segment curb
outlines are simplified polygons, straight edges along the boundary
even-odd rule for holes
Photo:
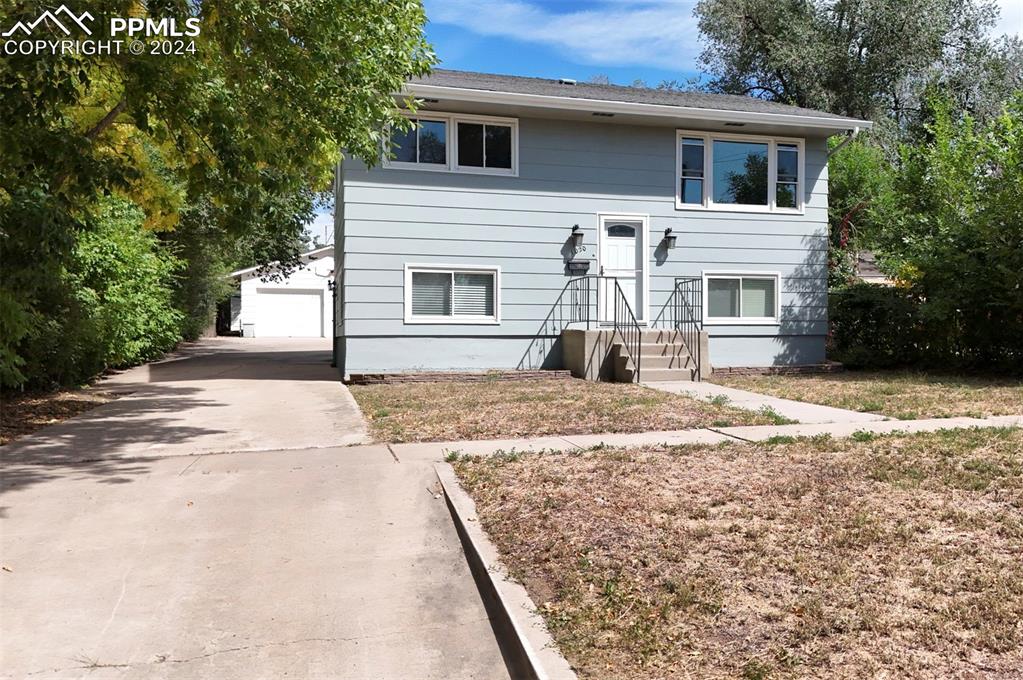
[[[491,621],[500,648],[511,677],[526,680],[576,680],[577,676],[567,661],[558,650],[534,604],[523,586],[509,578],[499,559],[498,552],[478,523],[474,501],[460,487],[451,464],[437,463],[434,468],[470,568]]]

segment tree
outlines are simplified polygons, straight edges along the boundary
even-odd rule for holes
[[[772,100],[864,119],[890,117],[899,122],[912,117],[919,107],[924,86],[963,69],[965,63],[988,63],[993,68],[1013,61],[992,56],[997,50],[985,36],[998,15],[992,0],[714,0],[701,0],[695,10],[706,46],[700,62],[714,77],[708,86],[715,91],[764,97]]]
[[[417,0],[341,0],[333,3],[277,0],[163,0],[145,3],[117,0],[95,9],[94,15],[183,19],[194,16],[202,22],[194,54],[6,55],[0,62],[0,244],[5,264],[0,275],[1,375],[14,375],[20,345],[30,334],[25,319],[43,320],[50,312],[45,305],[80,236],[89,229],[101,196],[117,191],[145,209],[148,228],[173,230],[186,206],[201,207],[211,232],[237,238],[258,232],[266,241],[260,250],[283,260],[296,257],[294,225],[312,213],[314,190],[325,186],[342,149],[372,165],[378,160],[382,129],[388,125],[406,126],[393,98],[409,77],[424,74],[436,60],[423,36],[424,11]],[[24,2],[4,14],[4,25],[35,18],[51,3]],[[103,39],[107,27],[97,22],[92,38]]]

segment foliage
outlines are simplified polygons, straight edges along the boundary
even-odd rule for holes
[[[926,85],[960,83],[962,74],[973,73],[972,104],[987,105],[978,98],[1002,98],[997,84],[1020,79],[1020,72],[1011,73],[1013,43],[996,44],[984,38],[998,13],[992,0],[818,0],[778,2],[771,0],[701,0],[695,9],[705,46],[700,62],[714,77],[710,89],[737,94],[750,94],[792,104],[866,119],[914,117]],[[979,66],[989,67],[990,76],[977,77]]]
[[[909,291],[903,288],[864,283],[856,283],[829,295],[830,336],[828,352],[830,356],[851,368],[888,368],[915,364],[921,360],[926,334],[920,321],[919,300]]]
[[[57,54],[53,56],[9,55],[0,60],[0,116],[4,130],[0,145],[0,246],[5,264],[0,274],[0,372],[7,383],[79,372],[45,369],[31,344],[59,328],[77,313],[70,292],[62,289],[79,241],[99,222],[103,196],[113,193],[127,198],[145,211],[137,227],[172,234],[184,218],[205,220],[204,226],[187,225],[183,237],[165,237],[191,260],[175,299],[186,308],[189,335],[214,289],[214,263],[202,259],[203,248],[234,254],[237,242],[250,243],[252,255],[294,263],[301,245],[295,230],[311,213],[312,191],[325,186],[342,149],[371,164],[378,160],[380,132],[386,124],[404,125],[393,96],[410,76],[425,74],[435,59],[423,36],[424,12],[418,0],[343,0],[331,3],[239,0],[135,2],[116,0],[91,7],[94,16],[145,16],[156,19],[198,17],[202,26],[194,55]],[[38,16],[49,4],[37,0],[4,7],[4,25]],[[80,350],[51,346],[49,359],[63,365]],[[93,39],[106,39],[104,22],[94,23]],[[31,367],[22,361],[29,351],[34,357]]]
[[[123,367],[154,358],[174,346],[178,339],[181,316],[172,306],[174,275],[182,263],[162,246],[153,234],[141,228],[145,215],[138,207],[122,199],[109,198],[102,201],[88,229],[80,235],[67,266],[42,290],[41,305],[48,313],[37,310],[33,313],[19,357],[23,362],[23,375],[5,378],[6,385],[26,383],[35,386],[81,382],[108,367]]]

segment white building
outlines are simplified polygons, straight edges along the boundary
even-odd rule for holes
[[[330,337],[332,326],[332,295],[327,283],[333,279],[334,261],[334,248],[331,244],[305,253],[300,257],[305,266],[280,281],[262,281],[257,267],[250,267],[233,272],[229,275],[240,280],[240,295],[231,300],[231,331],[240,331],[244,337]]]

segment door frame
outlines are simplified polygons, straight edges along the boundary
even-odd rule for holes
[[[642,255],[641,260],[642,270],[639,278],[638,285],[643,302],[642,309],[634,309],[633,312],[636,316],[637,322],[643,325],[647,325],[648,321],[650,303],[649,292],[650,261],[649,250],[649,214],[641,213],[608,212],[596,214],[597,222],[598,241],[596,257],[597,273],[601,273],[604,246],[606,238],[605,224],[609,221],[639,221],[642,225],[637,236],[637,248]],[[600,304],[598,300],[598,317]]]

